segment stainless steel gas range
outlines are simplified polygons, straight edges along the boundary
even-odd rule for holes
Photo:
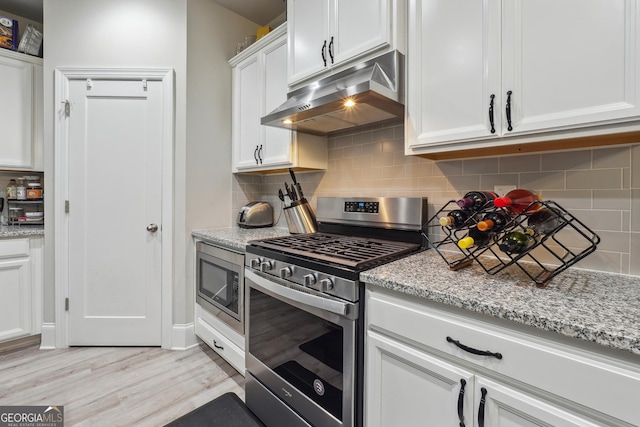
[[[246,404],[269,427],[284,426],[345,427],[362,426],[364,323],[364,285],[359,280],[360,272],[413,253],[424,247],[422,228],[427,219],[427,198],[319,198],[317,210],[318,233],[295,235],[249,242],[245,256],[246,316]]]

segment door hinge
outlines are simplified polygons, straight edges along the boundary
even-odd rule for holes
[[[70,117],[70,102],[67,100],[62,102],[64,105],[64,109],[65,117]]]
[[[65,200],[65,213],[69,213],[70,209],[70,205],[68,200]]]
[[[69,311],[69,298],[67,298],[69,297],[65,298],[65,311]]]

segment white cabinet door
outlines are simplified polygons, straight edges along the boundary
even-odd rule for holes
[[[2,148],[0,152],[0,168],[6,168],[29,169],[33,168],[33,117],[33,97],[34,65],[28,62],[0,55],[0,92],[3,106],[0,118],[0,127],[2,134]]]
[[[347,61],[362,54],[379,48],[389,44],[391,31],[391,13],[390,8],[391,0],[353,0],[347,1],[333,0],[331,15],[333,21],[329,36],[329,61],[331,66]]]
[[[348,63],[352,60],[390,45],[392,40],[392,31],[396,30],[391,8],[397,5],[391,0],[289,0],[287,4],[289,40],[288,82],[290,86],[314,76],[320,78],[320,74],[332,68]]]
[[[455,426],[464,420],[467,425],[472,426],[471,418],[473,414],[473,374],[375,332],[369,331],[366,338],[365,405],[365,425],[372,427],[403,426]]]
[[[595,126],[619,124],[613,131],[625,131],[620,124],[637,120],[640,115],[640,10],[636,1],[620,0],[515,1],[501,2],[494,0],[449,2],[444,0],[409,0],[407,115],[405,124],[406,154],[425,154],[573,137],[589,136]]]
[[[329,0],[287,0],[288,47],[289,51],[288,60],[288,79],[289,85],[302,80],[323,70],[329,65],[328,47],[329,15]]]
[[[503,69],[502,98],[511,91],[512,131],[508,130],[506,122],[503,130],[505,135],[599,124],[640,115],[640,38],[639,34],[640,6],[636,1],[618,0],[543,0],[532,2],[516,0],[503,3]],[[505,114],[506,103],[501,113]]]
[[[556,406],[533,397],[533,396],[521,393],[512,388],[496,382],[477,376],[475,383],[475,407],[474,418],[480,426],[491,427],[526,427],[543,426],[566,427],[597,427],[598,425],[584,418],[570,413]]]
[[[409,31],[407,63],[408,69],[406,133],[409,145],[415,147],[432,145],[455,140],[492,137],[501,126],[500,106],[502,102],[500,84],[500,3],[494,0],[465,0],[453,2],[445,0],[409,0]],[[491,105],[493,101],[493,127],[491,121]]]
[[[270,45],[262,52],[264,88],[264,107],[261,112],[261,116],[269,113],[286,101],[287,97],[287,76],[286,72],[287,60],[287,39],[283,37],[275,43]],[[278,166],[287,167],[291,165],[292,157],[292,136],[293,132],[287,129],[259,125],[264,134],[264,148],[261,159],[263,166]]]
[[[29,239],[7,239],[0,241],[0,342],[14,338],[29,335],[32,331],[32,306],[31,271],[29,252]]]
[[[262,145],[262,133],[260,124],[262,95],[262,78],[258,54],[248,58],[233,68],[233,137],[235,164],[236,169],[252,168],[260,166],[258,154]]]

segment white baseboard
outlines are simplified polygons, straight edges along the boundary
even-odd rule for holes
[[[41,350],[52,349],[56,349],[56,327],[55,323],[43,323],[41,329],[41,341],[40,348]]]
[[[197,338],[195,332],[194,322],[187,324],[174,324],[172,331],[172,350],[185,350],[192,347],[198,345]]]

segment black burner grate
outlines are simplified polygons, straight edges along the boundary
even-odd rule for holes
[[[358,237],[337,235],[322,233],[313,233],[280,237],[251,242],[252,245],[277,251],[283,253],[301,255],[305,257],[342,265],[357,269],[370,264],[374,264],[390,257],[394,257],[415,251],[418,245],[409,243],[391,241]]]

